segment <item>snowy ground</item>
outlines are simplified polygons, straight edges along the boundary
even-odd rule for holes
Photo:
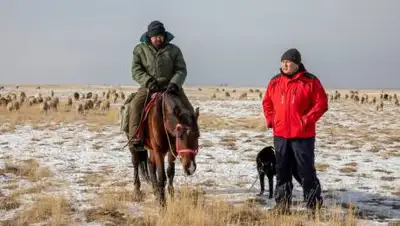
[[[377,112],[374,105],[358,105],[349,101],[339,103],[331,102],[329,110],[318,124],[318,134],[316,146],[316,159],[318,175],[321,182],[326,205],[347,205],[350,201],[355,202],[357,209],[370,222],[389,222],[400,218],[400,108],[388,105],[383,112]],[[2,133],[0,137],[0,169],[6,168],[5,164],[15,164],[24,160],[34,159],[43,167],[48,167],[52,172],[51,178],[38,181],[25,180],[11,173],[0,173],[0,183],[1,193],[6,196],[12,193],[15,187],[25,189],[47,180],[54,181],[41,191],[67,195],[72,201],[77,214],[76,218],[84,221],[84,211],[91,207],[96,200],[99,191],[108,187],[123,186],[132,188],[132,170],[128,148],[121,150],[126,141],[125,136],[120,132],[118,123],[108,125],[96,130],[90,129],[84,122],[51,125],[46,128],[19,124],[14,130]],[[205,121],[201,126],[205,129],[201,134],[201,149],[197,158],[197,171],[192,177],[183,176],[180,164],[178,162],[174,186],[186,184],[203,187],[208,194],[226,198],[236,202],[242,202],[254,198],[259,189],[259,183],[249,190],[256,177],[255,158],[257,152],[267,145],[272,145],[271,131],[237,128],[233,122],[242,118],[257,120],[263,124],[260,101],[196,101],[192,103],[201,108],[201,116],[218,119],[223,118],[231,124],[211,128]],[[0,221],[11,218],[21,208],[0,210]],[[302,189],[295,183],[294,191],[295,199],[300,200],[302,195]],[[263,205],[267,208],[274,206],[274,201],[265,198]],[[142,205],[133,203],[131,208],[140,213]],[[31,194],[27,194],[23,202],[29,203]],[[150,189],[145,183],[143,189]]]

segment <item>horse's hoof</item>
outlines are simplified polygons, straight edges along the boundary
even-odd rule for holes
[[[174,188],[169,186],[168,188],[168,192],[171,197],[174,197]]]
[[[133,199],[135,202],[139,202],[143,201],[144,194],[143,192],[139,190],[135,190],[133,194]]]
[[[258,197],[259,197],[263,195],[263,192],[261,192],[256,195]]]

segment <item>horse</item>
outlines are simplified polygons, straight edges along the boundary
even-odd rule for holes
[[[135,193],[140,194],[140,189],[141,183],[139,177],[139,173],[146,182],[151,184],[155,195],[161,206],[165,206],[166,202],[165,192],[166,176],[168,177],[168,193],[172,198],[174,195],[174,190],[173,181],[175,173],[175,160],[178,158],[182,164],[183,170],[188,176],[193,174],[196,169],[196,163],[195,158],[197,154],[199,147],[198,141],[200,134],[198,123],[199,112],[199,108],[195,108],[194,112],[186,108],[178,96],[172,95],[165,92],[156,92],[151,95],[150,101],[146,104],[139,129],[143,129],[143,139],[145,142],[145,151],[136,151],[133,145],[129,145],[134,172],[134,185]],[[168,166],[165,174],[165,165],[164,161],[166,154],[168,157]]]

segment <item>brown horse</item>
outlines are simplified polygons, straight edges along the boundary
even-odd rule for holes
[[[134,182],[135,192],[140,193],[140,186],[139,171],[145,182],[151,182],[155,196],[163,207],[165,204],[165,195],[166,175],[168,178],[168,192],[172,198],[174,193],[173,181],[175,173],[175,159],[179,158],[184,171],[188,175],[192,175],[196,169],[196,163],[195,158],[199,148],[198,141],[200,134],[198,125],[199,107],[193,112],[186,108],[178,97],[164,93],[154,93],[146,106],[143,119],[140,127],[143,131],[145,143],[146,151],[136,151],[134,147],[130,145],[129,148],[132,155],[132,162],[134,170]],[[168,155],[168,164],[167,171],[165,174],[164,160],[166,155]]]

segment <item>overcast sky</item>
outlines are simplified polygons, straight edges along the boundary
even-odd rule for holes
[[[400,1],[396,0],[290,0],[207,0],[197,1],[183,0],[155,1],[117,0],[67,0],[0,0],[0,83],[114,84],[135,85],[130,73],[132,51],[142,33],[146,31],[148,23],[154,20],[159,20],[165,24],[166,29],[175,35],[173,42],[182,49],[188,68],[187,85],[208,85],[225,83],[237,86],[265,86],[271,77],[278,72],[282,53],[289,48],[298,48],[301,52],[304,64],[309,71],[319,77],[327,88],[400,88],[399,56],[400,52]]]

